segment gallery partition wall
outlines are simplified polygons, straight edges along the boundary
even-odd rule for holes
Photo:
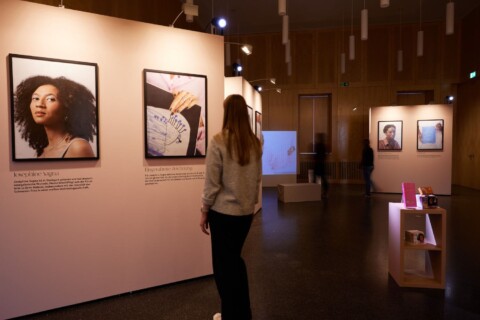
[[[0,1],[0,54],[4,63],[0,64],[0,255],[0,319],[10,318],[211,274],[210,239],[201,233],[198,227],[200,201],[205,171],[205,151],[210,137],[221,129],[224,88],[223,61],[223,38],[218,36],[126,20],[15,0]],[[199,98],[189,112],[168,110],[166,106],[180,88]],[[50,111],[55,105],[59,111],[54,116],[62,133],[54,141],[42,140],[48,127]],[[75,146],[83,146],[84,157],[69,157]],[[53,158],[41,159],[61,147],[67,150]],[[22,64],[8,64],[9,57],[23,57]],[[88,106],[90,120],[81,115]],[[82,84],[85,90],[63,78]],[[74,102],[83,101],[80,110]],[[13,156],[15,149],[24,153]],[[76,91],[66,94],[74,86]]]

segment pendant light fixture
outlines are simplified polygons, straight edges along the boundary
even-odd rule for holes
[[[289,39],[289,17],[286,13],[282,18],[282,44],[286,45]]]
[[[349,37],[349,60],[355,60],[355,37],[353,33],[353,0],[352,0],[351,15],[351,33]]]
[[[417,33],[417,56],[422,58],[423,54],[424,34],[424,33],[422,29],[422,0],[419,0],[420,4],[420,19],[419,30]]]
[[[365,6],[365,0],[364,1],[364,7],[361,11],[361,40],[367,40],[368,38],[368,11]]]
[[[446,4],[446,35],[452,35],[454,32],[454,2],[451,1]]]
[[[343,10],[342,17],[342,34],[341,43],[342,45],[340,57],[340,70],[341,74],[344,74],[346,70],[346,63],[345,44],[345,35],[344,37],[345,31],[345,13]]]
[[[399,35],[399,48],[397,52],[397,72],[402,72],[403,70],[403,24],[403,12],[401,9],[400,16]]]
[[[280,16],[284,16],[286,13],[286,0],[278,0],[278,13]]]
[[[285,45],[285,61],[286,63],[290,63],[291,61],[291,49],[290,40],[288,40],[288,41]]]
[[[381,8],[385,8],[389,7],[390,3],[390,1],[388,0],[380,0],[380,6]]]

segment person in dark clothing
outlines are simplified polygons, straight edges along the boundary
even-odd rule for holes
[[[363,177],[365,182],[365,196],[370,196],[371,192],[371,174],[374,168],[374,155],[373,150],[370,146],[370,142],[368,138],[363,140],[363,145],[362,156],[360,164],[363,173]]]
[[[317,133],[316,137],[315,150],[315,175],[320,177],[321,181],[321,196],[324,200],[328,195],[329,185],[327,177],[326,168],[326,164],[327,148],[325,143],[326,137],[324,133]]]

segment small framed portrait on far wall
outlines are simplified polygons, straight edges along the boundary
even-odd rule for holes
[[[438,150],[443,150],[444,124],[444,119],[434,119],[430,120],[417,120],[417,150],[421,151]]]
[[[391,120],[389,121],[378,121],[378,151],[401,151],[403,142],[402,136],[403,126],[403,121],[399,120]]]

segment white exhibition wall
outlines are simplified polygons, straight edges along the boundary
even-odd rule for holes
[[[451,105],[419,105],[417,106],[407,106],[375,107],[370,110],[370,135],[371,146],[374,150],[375,160],[375,168],[372,174],[373,187],[375,192],[396,193],[402,193],[401,182],[414,182],[416,187],[425,186],[431,186],[435,194],[442,195],[450,195],[452,180],[452,144],[453,122],[453,109]],[[419,120],[443,120],[443,150],[417,150],[417,126]],[[393,122],[401,125],[401,131],[398,127],[396,140],[401,140],[401,150],[378,150],[378,139],[382,138],[383,132],[378,133],[379,122],[384,125]]]
[[[143,70],[148,69],[205,75],[207,79],[207,103],[208,139],[222,127],[224,85],[223,38],[219,36],[136,22],[16,0],[1,0],[0,5],[0,55],[5,60],[0,66],[0,263],[0,319],[9,318],[211,274],[210,238],[201,233],[199,226],[199,210],[205,170],[203,158],[144,159],[144,139]],[[11,123],[8,54],[17,54],[98,64],[98,95],[100,159],[95,161],[12,162]],[[49,183],[66,183],[59,189],[49,188]],[[29,189],[17,189],[18,185],[28,185]]]

